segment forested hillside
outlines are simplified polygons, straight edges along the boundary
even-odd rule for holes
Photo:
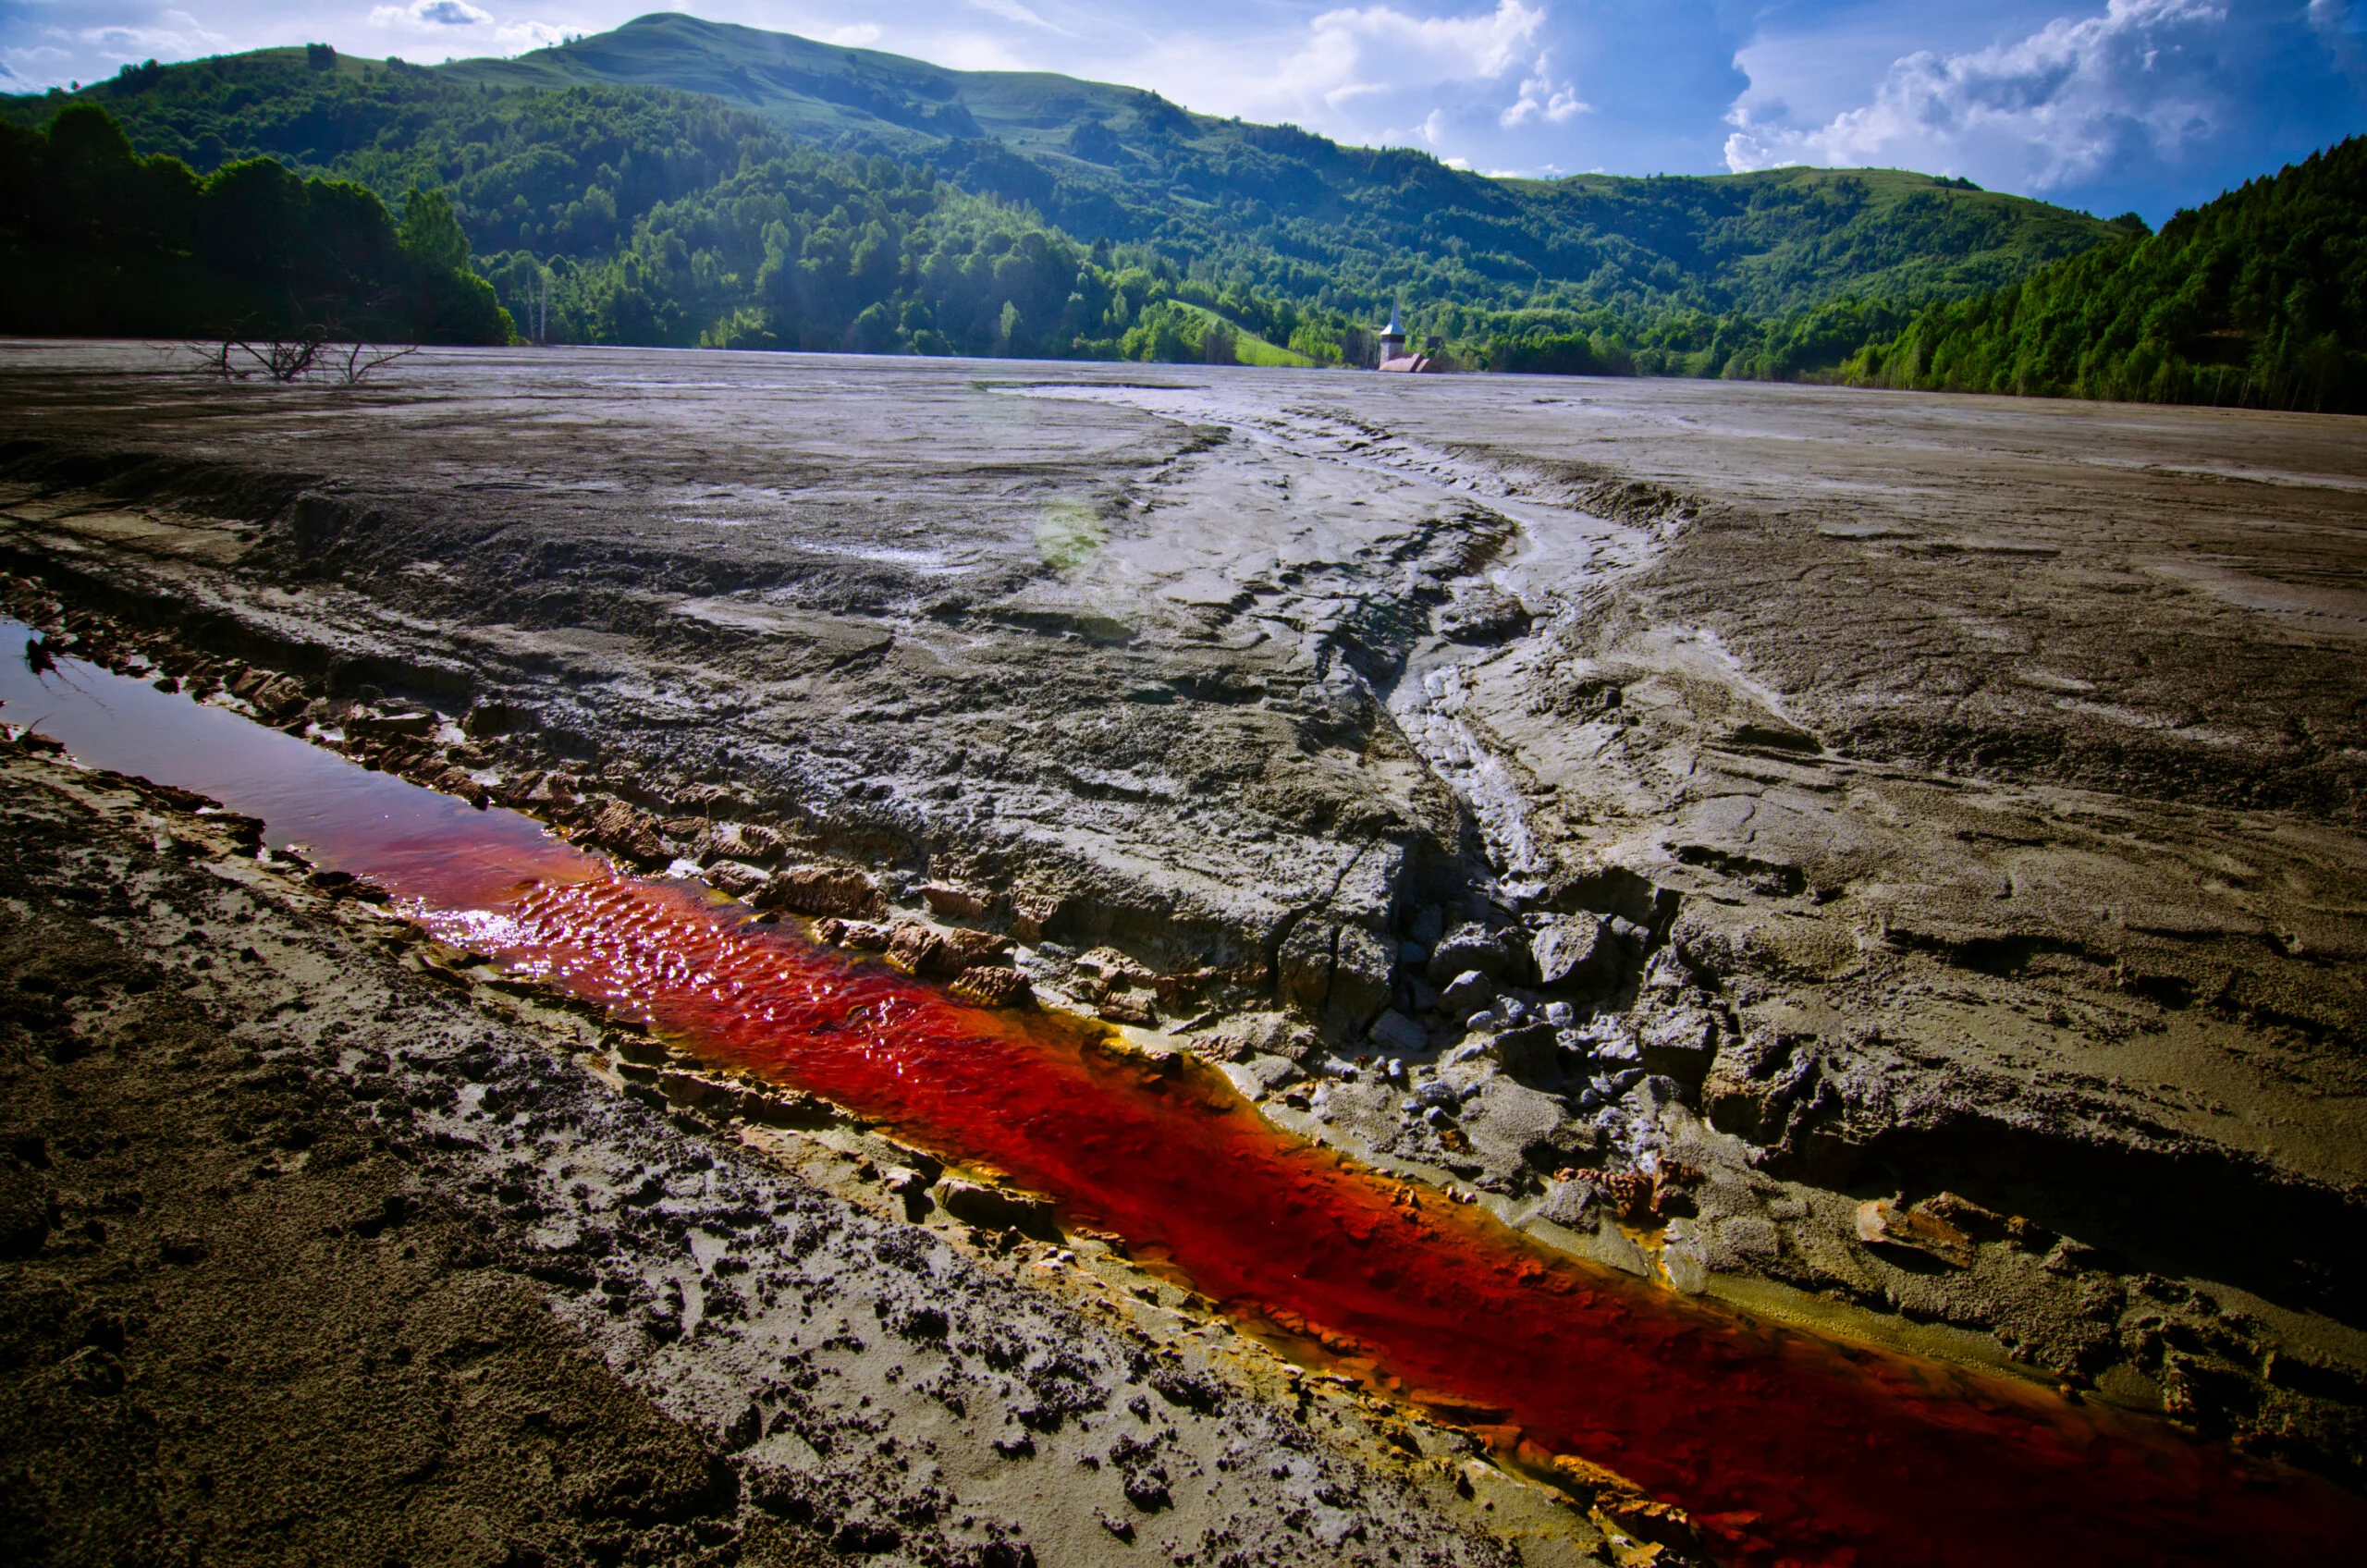
[[[2179,214],[2158,233],[2101,247],[1992,294],[1928,308],[1895,337],[1865,348],[1845,366],[1847,378],[1862,385],[2337,411],[2367,411],[2367,138],[2354,137],[2275,176],[2255,179],[2196,211]]]
[[[2114,232],[2092,218],[1914,174],[1793,170],[1717,178],[1487,180],[1412,152],[1344,148],[1295,129],[1197,116],[1145,92],[1049,77],[966,72],[667,15],[516,61],[470,61],[431,69],[294,48],[128,72],[82,94],[117,113],[141,150],[174,153],[202,170],[257,154],[362,183],[391,200],[413,184],[448,189],[485,271],[519,321],[561,339],[1159,357],[1209,353],[1210,312],[1240,329],[1231,351],[1264,358],[1260,336],[1319,361],[1369,351],[1359,330],[1402,294],[1411,325],[1483,358],[1498,343],[1604,368],[1716,374],[1774,363],[1806,311],[1859,321],[1870,298],[1886,324],[1918,304],[2007,283]],[[55,101],[18,99],[6,113],[37,124]]]
[[[228,162],[202,179],[169,154],[138,157],[104,108],[78,104],[58,114],[46,132],[0,123],[0,333],[117,336],[374,337],[454,343],[501,343],[511,334],[490,287],[468,269],[467,243],[442,193],[411,191],[400,227],[377,194],[353,182],[301,178],[270,158]]]
[[[1466,362],[1515,371],[1840,379],[1878,386],[2333,409],[2367,409],[2367,143],[2357,140],[2177,218],[2158,234],[1915,173],[1786,169],[1727,178],[1485,179],[1412,151],[1346,148],[1298,129],[1200,116],[1144,91],[1036,74],[970,73],[667,13],[521,58],[423,67],[343,57],[322,45],[138,68],[77,94],[5,100],[0,119],[39,128],[71,104],[52,137],[3,126],[9,273],[0,300],[11,330],[166,333],[190,324],[326,310],[350,328],[471,341],[497,333],[495,299],[537,340],[1301,363],[1367,361],[1371,324],[1398,298],[1415,332],[1443,337]],[[447,199],[460,231],[433,267],[399,239],[387,203],[423,213]],[[468,253],[496,294],[470,294]]]

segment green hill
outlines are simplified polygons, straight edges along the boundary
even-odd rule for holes
[[[1845,367],[1847,378],[1862,385],[2338,411],[2367,411],[2367,138],[2355,137],[2274,176],[2255,179],[2196,211],[2180,213],[2153,236],[2133,236],[2059,263],[1991,295],[1929,307],[1895,337],[1866,348]]]
[[[1040,74],[970,73],[667,13],[522,58],[420,67],[292,48],[127,72],[80,95],[110,108],[142,153],[176,154],[202,171],[258,155],[363,184],[391,201],[412,183],[448,190],[472,244],[521,322],[524,288],[557,302],[561,335],[631,341],[723,341],[1093,354],[1122,353],[1146,305],[1169,298],[1220,313],[1242,331],[1320,361],[1363,350],[1354,329],[1402,295],[1413,327],[1468,347],[1539,338],[1597,345],[1605,363],[1700,374],[1760,363],[1771,321],[1861,298],[1907,308],[2004,286],[2115,233],[2087,215],[1900,171],[1777,170],[1745,176],[1504,181],[1453,169],[1418,152],[1344,147],[1296,129],[1201,116],[1140,90]],[[989,273],[1023,232],[1097,275],[1053,299],[1048,276],[997,300]],[[824,273],[867,243],[876,275],[852,288],[763,289],[811,261]],[[0,116],[39,124],[56,107],[56,97],[7,100]],[[857,335],[852,318],[875,304],[886,314]],[[968,235],[957,256],[945,225]]]
[[[1498,311],[1668,307],[1776,315],[1850,291],[1913,303],[1994,288],[2109,237],[2108,227],[2085,214],[1901,171],[1774,170],[1743,176],[1502,180],[1453,169],[1417,151],[1348,148],[1295,129],[1199,116],[1145,91],[1038,73],[960,72],[898,56],[661,13],[602,35],[506,61],[462,61],[439,69],[456,80],[537,88],[594,81],[697,91],[762,116],[803,142],[920,161],[967,189],[1027,202],[1072,235],[1150,243],[1180,262],[1222,254],[1257,283],[1302,299],[1327,283],[1371,311],[1394,293]]]

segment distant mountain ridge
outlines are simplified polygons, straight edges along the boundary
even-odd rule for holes
[[[1077,239],[1136,243],[1236,285],[1362,316],[1403,294],[1423,328],[1458,337],[1537,325],[1600,332],[1604,311],[1632,324],[1667,314],[1773,317],[1849,295],[1908,306],[1997,288],[2116,232],[2091,216],[1908,172],[1784,169],[1734,176],[1498,180],[1449,167],[1419,151],[1345,147],[1300,129],[1200,116],[1147,91],[1042,73],[971,72],[668,12],[529,55],[399,69],[414,89],[429,80],[485,92],[549,92],[593,84],[693,92],[752,114],[801,144],[920,165],[967,190],[1026,203]],[[301,50],[276,50],[126,75],[84,92],[117,113],[141,151],[176,153],[202,168],[241,155],[276,155],[300,168],[355,176],[391,198],[401,183],[376,171],[451,185],[480,251],[536,243],[467,194],[464,160],[412,156],[439,137],[417,116],[378,115],[370,104],[276,104],[264,77],[317,88],[374,66],[347,57],[306,78]],[[242,101],[203,131],[168,111],[176,82],[207,69],[255,77]],[[6,112],[22,124],[43,117],[45,99],[13,99]]]
[[[1905,171],[1780,169],[1747,175],[1502,180],[1453,168],[1417,150],[1350,148],[1298,129],[1201,116],[1147,91],[1043,73],[973,72],[668,12],[640,18],[612,31],[517,57],[455,62],[435,69],[455,81],[523,89],[600,82],[702,92],[761,116],[803,142],[920,162],[967,189],[1029,203],[1069,234],[1203,252],[1222,242],[1255,243],[1278,259],[1268,279],[1283,285],[1297,259],[1359,290],[1367,310],[1394,293],[1426,293],[1417,257],[1451,277],[1450,295],[1501,310],[1619,305],[1775,315],[1851,293],[1910,305],[1997,288],[2116,234],[2091,215]]]

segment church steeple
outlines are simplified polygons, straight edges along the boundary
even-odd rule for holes
[[[1384,363],[1404,356],[1406,336],[1400,323],[1402,300],[1393,299],[1390,320],[1380,337],[1380,361]]]

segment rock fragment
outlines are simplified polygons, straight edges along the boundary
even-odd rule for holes
[[[1012,1229],[1045,1241],[1057,1238],[1052,1201],[1036,1194],[953,1177],[945,1181],[937,1190],[937,1199],[947,1213],[982,1230],[998,1231]]]
[[[1706,1079],[1716,1053],[1719,1034],[1716,1018],[1702,1009],[1685,1009],[1652,1020],[1639,1032],[1640,1063],[1649,1072],[1672,1078],[1689,1085],[1699,1085]]]
[[[1540,986],[1549,989],[1573,989],[1597,993],[1609,990],[1616,982],[1623,956],[1623,945],[1607,920],[1591,914],[1553,919],[1531,934],[1529,946]]]
[[[816,923],[812,930],[816,940],[827,944],[867,951],[886,951],[895,935],[889,925],[865,921],[849,921],[827,916]]]
[[[1439,994],[1438,1008],[1451,1018],[1464,1018],[1478,1011],[1490,1007],[1496,998],[1497,988],[1492,979],[1478,969],[1466,970],[1445,985]]]
[[[989,895],[952,884],[931,883],[924,885],[917,890],[934,913],[943,918],[974,918],[985,913],[990,902]]]
[[[1856,1232],[1861,1243],[1908,1248],[1927,1253],[1960,1268],[1969,1267],[1974,1260],[1974,1244],[1970,1237],[1952,1224],[1935,1215],[1898,1206],[1894,1200],[1876,1198],[1860,1203],[1856,1211]]]
[[[347,717],[342,727],[350,738],[369,740],[423,739],[434,733],[438,722],[433,712],[406,711],[384,714],[358,713]]]
[[[785,868],[776,873],[754,898],[757,907],[809,915],[867,918],[885,913],[885,901],[874,878],[857,868],[817,864]]]
[[[949,988],[953,995],[981,1006],[998,1008],[1025,1005],[1033,1000],[1033,992],[1027,977],[1013,969],[979,964],[964,970],[955,978]]]
[[[1011,894],[1012,925],[1013,930],[1023,940],[1034,941],[1041,938],[1061,911],[1062,900],[1057,895],[1041,891],[1024,890]]]
[[[1515,977],[1527,966],[1527,945],[1521,932],[1508,928],[1492,928],[1475,923],[1466,923],[1446,933],[1432,949],[1427,971],[1431,983],[1443,986],[1466,972],[1474,971],[1497,981]]]
[[[745,899],[758,891],[768,881],[768,874],[759,867],[737,860],[716,860],[704,868],[703,875],[709,885],[733,897]]]
[[[670,857],[654,822],[646,815],[623,802],[611,800],[601,804],[587,826],[586,836],[595,843],[639,865],[661,864]]]

